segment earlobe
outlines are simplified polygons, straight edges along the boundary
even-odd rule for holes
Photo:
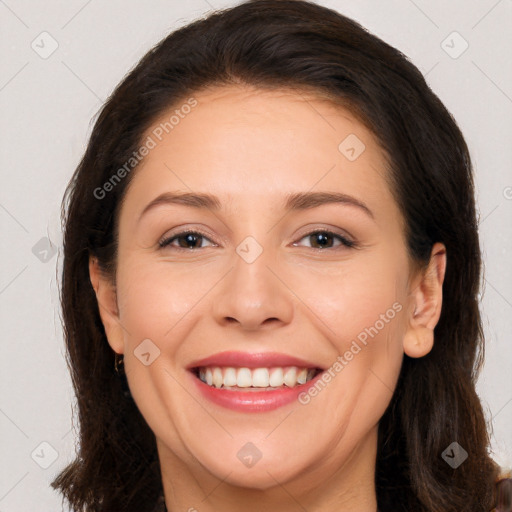
[[[91,284],[95,292],[100,316],[110,345],[115,352],[120,354],[124,352],[124,340],[122,328],[120,324],[115,286],[110,279],[103,274],[100,268],[98,261],[94,256],[89,257],[89,273]]]
[[[408,328],[404,336],[403,343],[404,352],[409,356],[416,358],[425,356],[432,350],[434,342],[434,329],[440,319],[442,304],[442,288],[444,280],[446,267],[446,247],[440,243],[435,243],[432,248],[429,264],[419,277],[411,295],[412,304]]]
[[[408,330],[404,336],[403,343],[404,351],[409,357],[416,358],[422,357],[428,354],[432,350],[434,342],[434,334],[432,329],[421,327],[416,327],[418,328]]]

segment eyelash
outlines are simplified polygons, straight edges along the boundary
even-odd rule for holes
[[[316,229],[304,235],[300,240],[319,233],[325,234],[336,238],[341,242],[340,246],[331,247],[326,249],[318,248],[311,248],[317,251],[335,250],[341,247],[350,248],[357,248],[357,243],[341,235],[325,229]],[[166,238],[165,238],[158,242],[160,248],[170,247],[172,242],[177,239],[186,235],[191,234],[198,235],[211,241],[208,236],[200,231],[192,230],[186,230]],[[172,246],[174,250],[183,251],[197,250],[197,249]]]

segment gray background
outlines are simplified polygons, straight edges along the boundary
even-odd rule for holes
[[[64,189],[85,148],[95,114],[114,87],[146,51],[170,31],[215,8],[229,7],[237,2],[222,0],[151,0],[147,1],[49,0],[42,2],[23,0],[0,0],[1,38],[0,104],[2,109],[0,148],[0,222],[1,230],[0,309],[2,332],[0,419],[1,439],[0,511],[62,510],[61,499],[48,484],[73,457],[76,438],[72,426],[73,395],[65,362],[58,301],[58,278],[62,258],[60,220],[60,202]],[[477,386],[489,420],[494,424],[492,442],[494,458],[503,466],[512,467],[512,378],[512,299],[511,258],[512,182],[511,161],[512,67],[509,55],[512,48],[512,0],[451,1],[431,0],[351,1],[333,0],[318,2],[352,17],[410,57],[426,76],[429,83],[458,121],[469,145],[475,163],[482,244],[486,264],[485,285],[482,302],[487,340],[486,363]]]

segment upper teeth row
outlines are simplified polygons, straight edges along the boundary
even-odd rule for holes
[[[211,386],[218,388],[223,387],[231,387],[235,386],[244,388],[251,387],[279,387],[284,385],[292,387],[298,384],[303,384],[313,378],[316,372],[315,369],[291,367],[255,368],[252,369],[243,367],[239,368],[229,367],[203,367],[199,369],[199,378],[204,382]]]

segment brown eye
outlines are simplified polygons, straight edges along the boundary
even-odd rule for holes
[[[205,236],[198,232],[190,231],[186,231],[172,236],[165,239],[159,242],[160,247],[165,247],[169,246],[174,247],[181,249],[198,249],[202,248],[201,243],[204,240],[210,240]],[[178,242],[178,245],[173,244],[174,240]]]
[[[341,246],[352,247],[356,244],[343,236],[326,230],[318,230],[310,233],[303,237],[301,240],[310,239],[310,247],[316,249],[328,249],[335,248]],[[338,239],[339,243],[336,246],[332,244]]]

